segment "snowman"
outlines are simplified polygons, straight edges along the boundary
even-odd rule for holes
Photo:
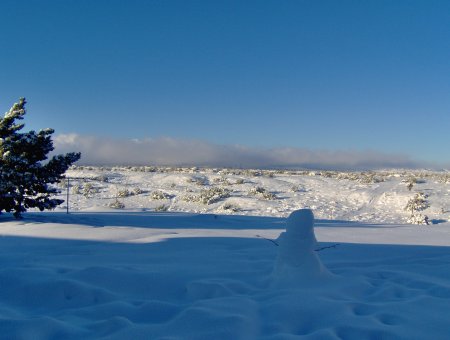
[[[286,231],[281,234],[276,242],[280,245],[278,254],[272,275],[275,283],[279,285],[299,286],[311,283],[315,283],[319,280],[323,280],[331,276],[330,272],[326,268],[321,262],[315,250],[317,247],[317,241],[314,232],[314,216],[311,209],[300,209],[291,213],[287,220]]]

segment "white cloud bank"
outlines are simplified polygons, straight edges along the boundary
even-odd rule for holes
[[[241,167],[246,168],[291,168],[350,169],[413,168],[424,165],[416,162],[404,155],[386,154],[373,151],[337,151],[311,150],[300,148],[275,148],[271,149],[253,148],[236,145],[219,145],[197,140],[185,140],[166,137],[137,140],[128,140],[79,135],[75,134],[62,134],[54,137],[55,152],[60,153],[78,151],[82,153],[82,157],[78,164],[93,165],[154,165],[177,166]]]

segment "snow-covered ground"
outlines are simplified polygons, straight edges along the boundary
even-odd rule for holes
[[[241,170],[124,168],[78,168],[70,171],[70,215],[65,214],[65,205],[54,212],[28,212],[20,222],[6,214],[0,216],[0,337],[7,339],[313,339],[448,339],[450,326],[450,183],[448,173],[432,172],[391,171],[372,173],[295,172],[245,171]],[[403,209],[416,192],[427,192],[430,207],[420,213],[429,215],[430,226],[404,224],[410,213]],[[315,215],[315,237],[307,227],[313,222],[305,215],[287,218],[294,210],[310,207]],[[417,180],[410,191],[406,186],[413,176]],[[120,209],[110,209],[111,203],[125,205]]]
[[[313,210],[316,218],[332,220],[355,221],[366,221],[372,223],[405,223],[411,213],[404,209],[408,202],[418,191],[427,194],[430,207],[421,213],[428,215],[431,221],[438,223],[450,220],[450,172],[410,171],[351,172],[311,171],[267,171],[260,170],[165,168],[142,167],[112,168],[79,167],[68,172],[68,176],[72,178],[69,193],[70,210],[103,209],[117,201],[125,206],[125,209],[140,209],[144,211],[165,210],[177,212],[183,212],[286,217],[294,210],[307,207]],[[64,184],[61,198],[66,199]],[[408,188],[409,181],[414,183],[410,191]],[[59,208],[65,210],[65,204]]]

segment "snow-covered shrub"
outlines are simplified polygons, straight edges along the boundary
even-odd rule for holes
[[[132,195],[130,191],[127,189],[121,189],[117,191],[117,197],[118,197],[122,198],[127,197]]]
[[[410,199],[405,207],[405,210],[410,212],[410,216],[408,220],[409,223],[420,224],[428,224],[428,218],[426,215],[422,216],[419,212],[424,210],[430,207],[430,205],[427,199],[428,195],[422,192],[419,192],[414,195],[414,197]]]
[[[445,184],[450,183],[450,174],[443,174],[438,176],[437,180],[439,183],[443,183]]]
[[[265,172],[265,175],[270,178],[274,178],[275,174],[273,171],[269,171],[271,172]]]
[[[213,188],[206,189],[201,191],[199,195],[187,195],[183,197],[183,200],[187,202],[199,202],[205,204],[211,204],[219,201],[230,196],[231,190],[225,188],[219,187],[211,187]]]
[[[81,194],[81,186],[78,184],[76,184],[72,186],[71,189],[71,193],[76,195],[77,194]]]
[[[153,166],[146,166],[145,168],[144,166],[144,171],[147,172],[157,172],[158,170],[158,168]]]
[[[193,176],[186,181],[189,183],[194,183],[198,185],[203,186],[208,185],[208,179],[204,176]]]
[[[427,215],[423,215],[419,213],[415,213],[417,214],[412,215],[407,219],[407,223],[413,224],[424,225],[428,225],[429,223],[429,219]]]
[[[272,200],[276,199],[276,195],[268,191],[263,187],[258,186],[253,188],[247,193],[250,195],[257,196],[264,199],[268,200]]]
[[[296,193],[294,192],[298,192],[300,188],[298,185],[293,185],[290,187],[290,191]]]
[[[231,184],[227,178],[223,176],[219,177],[213,179],[214,183],[219,183],[223,185],[231,185]]]
[[[243,171],[238,173],[239,175],[243,175],[247,177],[257,177],[262,176],[263,172],[259,170],[255,170],[247,169],[245,170],[241,170]]]
[[[413,187],[415,182],[411,181],[407,183],[407,186],[406,186],[409,191],[411,191]]]
[[[248,193],[250,195],[255,195],[253,196],[266,192],[266,189],[262,187],[258,186],[257,187],[251,188]]]
[[[182,197],[182,200],[186,202],[198,202],[198,200],[197,196],[193,195],[186,195]]]
[[[238,184],[244,184],[244,179],[240,178],[236,180],[236,184],[240,185]]]
[[[114,201],[109,204],[109,207],[112,208],[117,209],[121,209],[125,208],[125,204],[124,203],[120,201],[116,198]]]
[[[197,196],[198,201],[204,204],[211,204],[219,201],[230,196],[231,191],[228,189],[220,187],[214,187],[204,190],[203,189],[198,197]]]
[[[91,183],[86,183],[88,184],[84,185],[82,192],[85,197],[89,197],[98,192],[98,188],[94,187],[95,186]]]
[[[135,187],[134,189],[133,187],[132,194],[134,195],[138,195],[143,193],[143,190],[139,187]]]
[[[430,205],[427,199],[428,195],[422,192],[419,192],[414,195],[414,197],[410,199],[405,207],[405,210],[409,211],[413,216],[414,212],[421,211],[426,209],[431,206]]]
[[[330,171],[328,172],[321,172],[320,174],[325,177],[334,178],[341,180],[345,179],[347,180],[356,181],[363,184],[368,184],[384,182],[386,177],[382,173],[366,172],[340,172]]]
[[[402,180],[403,183],[406,183],[406,186],[409,191],[411,191],[415,184],[421,184],[425,183],[425,180],[421,179],[417,179],[419,178],[412,176],[410,176],[406,179]]]
[[[156,207],[155,206],[155,211],[159,212],[163,212],[168,211],[169,207],[169,206],[163,204],[161,205],[160,205]]]
[[[101,182],[105,182],[105,183],[109,182],[109,177],[106,175],[100,175],[98,176],[94,179]]]
[[[406,179],[401,182],[416,184],[417,182],[417,178],[413,176],[411,176]]]
[[[262,194],[262,198],[268,200],[275,200],[277,198],[275,194],[272,193],[267,191],[268,192],[266,192]]]
[[[362,183],[366,184],[379,183],[384,181],[384,179],[377,175],[373,173],[363,173],[359,179],[359,182]]]
[[[249,172],[251,176],[255,177],[259,177],[262,176],[262,171],[256,170],[250,170]]]
[[[154,200],[159,200],[168,199],[172,198],[170,197],[172,196],[167,193],[157,190],[158,191],[154,191],[151,195],[151,198]]]
[[[230,203],[225,203],[221,208],[223,209],[221,210],[227,211],[238,212],[242,210],[240,206],[236,204]]]
[[[333,178],[335,177],[335,173],[333,172],[327,171],[325,171],[321,173],[322,176],[326,178]]]

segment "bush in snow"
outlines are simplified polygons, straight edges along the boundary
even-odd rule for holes
[[[158,168],[153,166],[146,166],[145,168],[144,166],[144,171],[147,172],[157,172],[158,170]]]
[[[411,191],[413,187],[415,182],[410,181],[410,182],[407,183],[407,188],[410,192]]]
[[[323,172],[319,174],[325,177],[332,178],[336,178],[342,180],[342,179],[356,181],[360,183],[367,184],[377,183],[386,181],[382,173],[367,172],[341,172],[343,173],[335,172]],[[317,173],[314,174],[317,175]]]
[[[266,189],[262,187],[258,186],[257,187],[251,188],[248,193],[248,194],[256,196],[255,195],[261,194],[267,191],[266,190]]]
[[[236,180],[236,184],[244,184],[244,179],[239,178],[239,179]]]
[[[413,198],[409,200],[405,208],[405,210],[410,211],[412,216],[415,212],[424,210],[430,207],[429,203],[427,199],[428,195],[422,192],[419,192],[415,194]]]
[[[262,176],[263,172],[262,174],[262,171],[256,170],[250,170],[246,171],[247,175],[250,176],[257,177]]]
[[[118,197],[122,198],[127,197],[132,195],[130,191],[127,189],[121,189],[117,191],[117,197]]]
[[[275,174],[273,171],[269,171],[271,172],[267,172],[263,173],[268,176],[266,177],[273,178],[274,178]]]
[[[121,209],[125,208],[125,207],[124,203],[123,203],[116,198],[114,201],[109,204],[109,207],[112,208],[117,209]]]
[[[414,195],[414,197],[410,199],[405,207],[405,210],[410,212],[410,216],[408,220],[409,223],[420,224],[428,224],[428,218],[426,215],[422,216],[419,212],[424,210],[430,207],[430,205],[427,199],[428,195],[422,192],[419,192]]]
[[[151,198],[155,200],[157,200],[170,199],[171,197],[172,196],[164,192],[160,191],[155,191],[151,194]]]
[[[198,200],[198,198],[194,195],[186,195],[182,197],[182,200],[186,202],[197,202]]]
[[[429,219],[427,215],[423,215],[419,213],[417,213],[411,216],[407,219],[407,223],[414,224],[424,225],[428,225],[429,223]]]
[[[268,191],[264,188],[259,186],[256,187],[252,188],[249,192],[250,195],[257,196],[267,200],[272,200],[276,199],[276,195]]]
[[[89,197],[93,195],[94,193],[98,193],[98,188],[95,188],[93,184],[91,183],[87,183],[83,188],[83,194],[85,197]]]
[[[133,187],[132,194],[134,195],[138,195],[143,193],[143,190],[141,188],[137,187],[135,187],[134,189]]]
[[[38,131],[18,132],[25,126],[15,121],[22,120],[26,112],[25,107],[26,101],[22,97],[0,120],[0,211],[13,212],[16,218],[20,218],[22,213],[29,208],[38,208],[39,210],[52,209],[64,202],[64,200],[51,198],[51,196],[58,193],[58,189],[50,185],[59,182],[64,178],[64,174],[72,164],[80,158],[80,153],[68,153],[64,155],[56,155],[43,165],[41,162],[47,160],[48,153],[54,150],[53,143],[51,136],[54,132],[53,128]]]
[[[438,182],[443,183],[445,184],[450,183],[450,174],[442,174],[444,175],[439,175],[438,178]]]
[[[384,180],[382,177],[378,176],[374,173],[363,173],[359,179],[358,181],[361,183],[367,184],[378,183],[383,182]]]
[[[101,182],[105,182],[105,183],[109,182],[109,177],[105,175],[100,175],[98,176],[94,179]]]
[[[231,185],[231,183],[227,178],[222,176],[223,177],[218,177],[213,180],[215,184],[216,183],[221,183],[223,185]]]
[[[290,191],[296,193],[294,192],[298,192],[300,189],[301,188],[297,185],[293,185],[290,187]]]
[[[163,204],[158,206],[155,209],[155,211],[162,212],[168,211],[169,207],[169,206]]]
[[[230,196],[231,191],[225,188],[219,187],[213,187],[211,188],[206,190],[202,190],[199,196],[197,197],[198,201],[204,204],[211,204],[219,201]]]
[[[237,212],[241,211],[241,207],[238,205],[230,203],[225,203],[221,208],[223,209],[221,210],[228,211]]]
[[[77,194],[81,194],[81,186],[78,184],[76,184],[72,186],[71,189],[71,193],[75,195]]]
[[[184,201],[189,202],[199,202],[205,204],[212,204],[230,196],[231,190],[225,188],[219,187],[212,187],[212,188],[204,190],[201,191],[199,195],[188,195],[183,198]]]
[[[201,186],[208,185],[208,179],[206,177],[202,176],[193,176],[186,181],[189,183],[194,183]]]

